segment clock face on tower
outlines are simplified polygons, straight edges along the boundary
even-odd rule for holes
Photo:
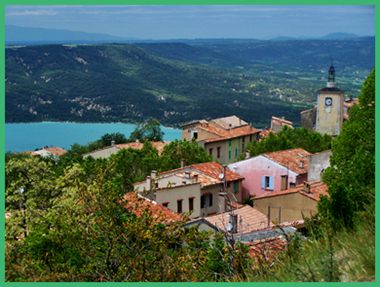
[[[330,97],[326,97],[325,100],[325,106],[328,107],[332,106],[332,98]]]

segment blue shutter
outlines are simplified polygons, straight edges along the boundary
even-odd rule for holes
[[[265,176],[261,176],[261,189],[265,189]]]
[[[269,188],[270,190],[274,190],[274,178],[275,177],[271,176],[269,178]]]

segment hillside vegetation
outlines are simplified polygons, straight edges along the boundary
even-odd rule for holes
[[[10,47],[6,48],[6,122],[13,122],[50,120],[92,122],[112,121],[139,122],[153,117],[168,125],[177,125],[194,119],[211,118],[235,114],[260,127],[268,126],[271,115],[283,116],[298,123],[300,111],[314,103],[317,90],[325,85],[326,70],[332,58],[337,69],[338,85],[350,95],[356,96],[365,76],[374,65],[374,37],[347,40],[307,40],[297,41],[197,40],[180,43],[105,44],[101,45],[53,45]]]

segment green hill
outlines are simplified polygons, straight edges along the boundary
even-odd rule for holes
[[[315,48],[307,50],[305,41],[195,41],[188,43],[150,43],[128,44],[78,45],[50,45],[19,47],[7,47],[6,52],[6,122],[54,120],[91,122],[112,121],[137,122],[152,118],[156,118],[166,125],[176,125],[194,119],[219,117],[226,115],[235,114],[261,127],[269,124],[269,120],[272,115],[283,116],[299,123],[299,111],[313,103],[315,99],[315,93],[325,82],[325,68],[329,65],[327,47],[342,45],[344,57],[333,57],[337,67],[339,86],[354,95],[360,87],[362,80],[373,62],[373,49],[371,39],[350,41],[348,46],[345,41],[309,41],[309,46]],[[347,57],[348,63],[343,65]],[[319,47],[313,47],[318,43]]]

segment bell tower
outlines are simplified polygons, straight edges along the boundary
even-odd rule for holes
[[[335,69],[333,65],[331,65],[328,71],[328,79],[326,87],[318,91],[316,123],[315,130],[322,134],[327,134],[333,136],[338,136],[343,126],[344,106],[344,91],[343,91],[336,87],[335,76]]]

